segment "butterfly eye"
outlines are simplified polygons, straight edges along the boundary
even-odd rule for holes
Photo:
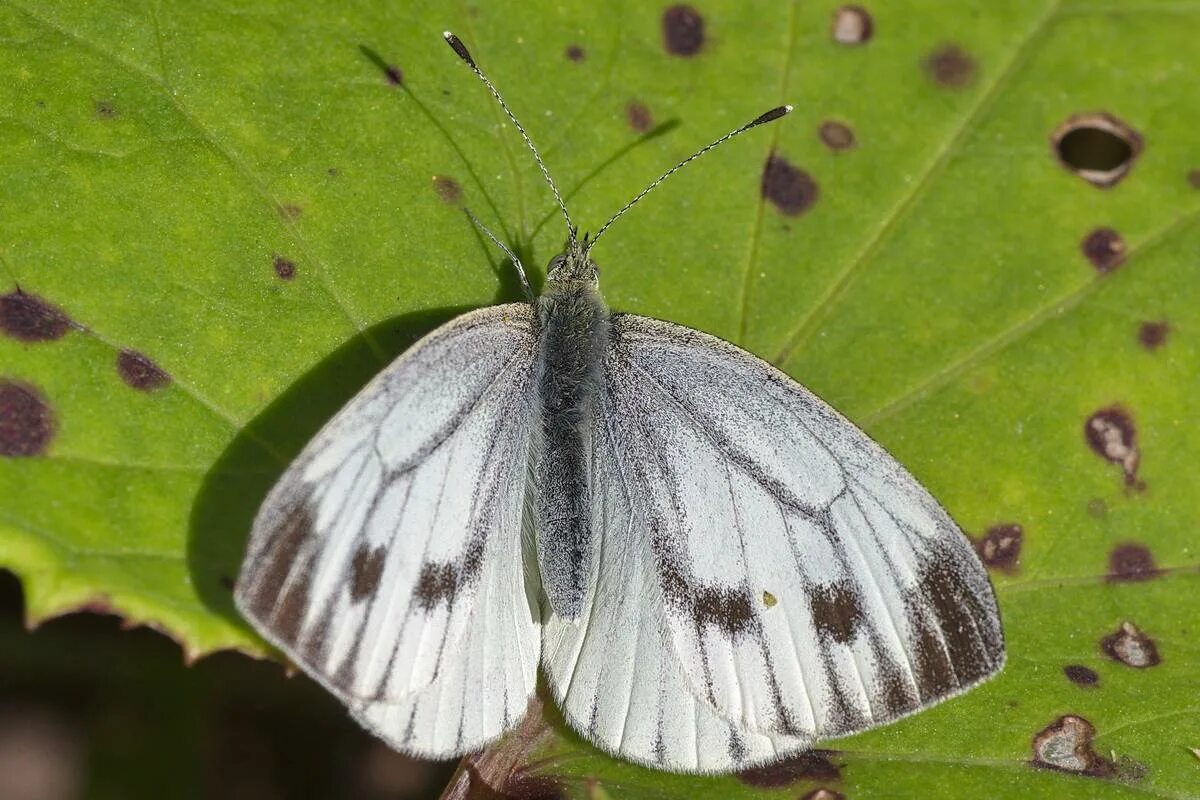
[[[562,266],[566,259],[565,255],[561,254],[554,257],[550,262],[547,268],[547,273],[550,274],[554,273],[558,268]]]

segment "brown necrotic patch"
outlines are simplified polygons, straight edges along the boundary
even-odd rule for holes
[[[1036,767],[1096,777],[1111,777],[1114,771],[1112,763],[1099,756],[1092,747],[1096,729],[1087,719],[1074,715],[1067,715],[1059,718],[1034,736],[1032,744],[1033,754],[1032,764]]]
[[[363,543],[357,549],[352,559],[351,572],[350,594],[352,602],[357,603],[362,601],[374,594],[381,579],[385,563],[385,550],[382,546],[373,548]]]
[[[94,101],[94,110],[96,115],[99,119],[108,120],[118,117],[118,111],[114,101],[107,99],[102,99]]]
[[[1137,444],[1136,428],[1129,412],[1119,406],[1114,405],[1094,412],[1085,422],[1084,427],[1085,440],[1090,448],[1100,457],[1123,468],[1126,486],[1140,486],[1136,476],[1140,461],[1140,454]]]
[[[440,199],[444,202],[451,205],[458,204],[462,195],[462,190],[458,182],[449,176],[435,175],[432,180],[434,190]]]
[[[990,568],[1010,573],[1017,569],[1023,538],[1023,527],[1016,523],[1002,523],[991,526],[975,543],[976,550],[984,564]]]
[[[831,638],[833,641],[844,644],[852,640],[864,621],[865,617],[861,598],[856,588],[848,582],[844,581],[835,584],[814,586],[811,595],[811,605],[813,621],[820,636]]]
[[[1127,620],[1121,623],[1117,630],[1101,639],[1100,644],[1101,651],[1110,658],[1127,666],[1142,669],[1158,665],[1161,661],[1155,642],[1135,625]]]
[[[625,111],[628,123],[632,130],[638,133],[645,133],[652,129],[654,124],[653,117],[649,109],[645,104],[636,101],[632,101],[627,104]]]
[[[1193,169],[1188,172],[1187,179],[1190,186],[1195,189],[1200,189],[1200,169]]]
[[[705,25],[703,17],[694,7],[684,4],[668,7],[662,14],[662,31],[664,46],[668,53],[678,56],[689,57],[696,55],[702,50],[705,42]]]
[[[429,611],[444,602],[448,606],[453,605],[459,586],[458,568],[452,562],[425,562],[420,570],[414,595],[422,610]]]
[[[809,174],[791,164],[786,158],[772,153],[768,158],[764,166],[761,182],[761,193],[764,199],[768,200],[782,213],[789,216],[798,216],[813,206],[819,197],[819,187]]]
[[[1126,542],[1114,547],[1109,555],[1109,570],[1107,576],[1108,582],[1132,582],[1149,580],[1161,575],[1162,571],[1157,566],[1149,548],[1139,542]]]
[[[1119,267],[1124,261],[1127,248],[1125,241],[1116,230],[1108,227],[1099,227],[1089,232],[1080,243],[1080,251],[1099,273],[1108,273]]]
[[[404,75],[401,68],[394,64],[387,64],[383,71],[385,78],[390,85],[399,87],[404,85]]]
[[[871,39],[874,31],[874,25],[872,17],[868,11],[859,5],[844,5],[835,10],[832,21],[831,36],[834,42],[845,45],[862,45]]]
[[[924,59],[923,66],[928,77],[939,86],[955,89],[965,88],[973,83],[977,74],[977,65],[974,58],[957,44],[945,44],[932,52]]]
[[[1109,113],[1099,112],[1074,115],[1059,125],[1051,134],[1051,144],[1054,155],[1061,166],[1095,186],[1105,188],[1113,186],[1126,176],[1143,149],[1143,138],[1138,132],[1121,120]]]
[[[807,793],[801,797],[801,800],[845,800],[845,796],[841,793],[824,787],[821,787]]]
[[[1063,667],[1064,675],[1073,683],[1079,686],[1088,687],[1096,686],[1099,682],[1099,676],[1094,670],[1082,665],[1071,664]]]
[[[583,47],[577,44],[570,44],[565,49],[564,53],[567,59],[576,63],[580,63],[586,59],[586,53]]]
[[[1138,328],[1137,337],[1141,346],[1150,351],[1156,350],[1166,342],[1170,329],[1169,322],[1165,321],[1150,321],[1142,322]]]
[[[0,457],[29,457],[41,455],[46,451],[55,434],[56,426],[52,410],[40,391],[29,383],[0,378]]]
[[[72,326],[70,318],[58,308],[36,295],[23,292],[19,290],[0,296],[0,333],[23,342],[37,342],[57,340],[66,334]]]
[[[296,275],[296,264],[293,260],[281,255],[276,254],[272,258],[272,266],[275,273],[280,279],[286,280],[290,280]]]
[[[291,221],[299,220],[303,213],[302,207],[293,203],[284,203],[279,206],[278,210],[281,217],[286,220]]]
[[[836,152],[851,149],[857,144],[853,130],[846,124],[832,120],[828,120],[821,123],[818,129],[818,135],[823,144],[831,150]]]
[[[126,384],[141,391],[150,392],[166,386],[170,381],[170,376],[151,359],[138,351],[131,349],[123,349],[118,353],[116,361],[116,368],[119,375]]]
[[[780,789],[802,780],[821,782],[839,781],[841,777],[840,768],[832,759],[836,752],[825,750],[811,750],[771,764],[742,771],[737,774],[738,779],[745,784],[758,788],[769,789]]]

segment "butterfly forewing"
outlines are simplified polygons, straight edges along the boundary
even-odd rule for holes
[[[426,754],[449,754],[464,742],[479,743],[498,734],[510,718],[521,715],[534,686],[539,642],[537,603],[526,590],[522,530],[532,403],[529,396],[534,344],[530,307],[524,304],[487,308],[462,316],[432,333],[398,359],[357,396],[309,444],[270,493],[256,519],[236,593],[237,604],[271,642],[348,704],[369,728],[398,747]],[[482,700],[469,698],[474,685],[491,687]],[[442,711],[431,722],[428,707],[436,700]]]
[[[579,656],[573,660],[555,652],[549,666],[560,677],[583,675],[585,688],[576,699],[574,683],[563,693],[578,717],[589,699],[595,706],[579,723],[608,748],[633,758],[634,742],[609,744],[602,733],[631,728],[615,725],[611,697],[623,698],[608,667],[592,667],[591,661],[622,634],[603,630],[607,614],[662,635],[666,652],[630,646],[629,684],[653,681],[677,691],[681,680],[698,701],[697,725],[710,715],[735,733],[720,750],[699,752],[692,764],[651,748],[649,760],[661,766],[707,770],[733,768],[763,752],[761,734],[778,748],[873,727],[958,693],[998,671],[1005,657],[998,614],[988,579],[968,542],[941,508],[898,463],[843,417],[778,371],[728,343],[680,326],[627,315],[615,315],[602,407],[613,459],[623,465],[628,520],[601,524],[606,548],[616,536],[629,543],[601,554],[596,601],[602,609],[608,593],[633,596],[629,606],[591,615],[594,629],[578,635]]]

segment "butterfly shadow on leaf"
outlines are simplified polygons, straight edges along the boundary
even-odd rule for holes
[[[205,476],[190,514],[187,550],[188,569],[199,599],[211,612],[238,624],[245,625],[234,604],[232,588],[239,571],[246,542],[258,507],[287,466],[322,426],[387,364],[430,331],[475,307],[463,306],[420,310],[397,316],[377,324],[344,343],[300,377],[243,428],[217,459]],[[493,266],[500,281],[495,302],[513,302],[523,297],[514,272],[506,262]],[[375,353],[372,342],[383,352],[383,360]]]

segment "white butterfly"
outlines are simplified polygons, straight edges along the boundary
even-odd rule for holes
[[[315,437],[271,491],[256,518],[236,593],[238,606],[264,636],[345,703],[362,724],[399,751],[443,759],[475,750],[516,724],[534,691],[539,662],[568,723],[603,750],[633,761],[680,773],[728,771],[776,759],[820,740],[881,725],[958,694],[998,672],[1004,661],[1003,635],[994,596],[981,562],[955,523],[903,467],[847,420],[771,365],[720,339],[667,322],[608,311],[600,296],[591,246],[655,182],[609,220],[590,242],[571,233],[566,251],[551,262],[540,298],[470,312],[431,333],[382,372]],[[446,40],[512,114],[455,36]],[[775,109],[696,153],[784,113]]]

